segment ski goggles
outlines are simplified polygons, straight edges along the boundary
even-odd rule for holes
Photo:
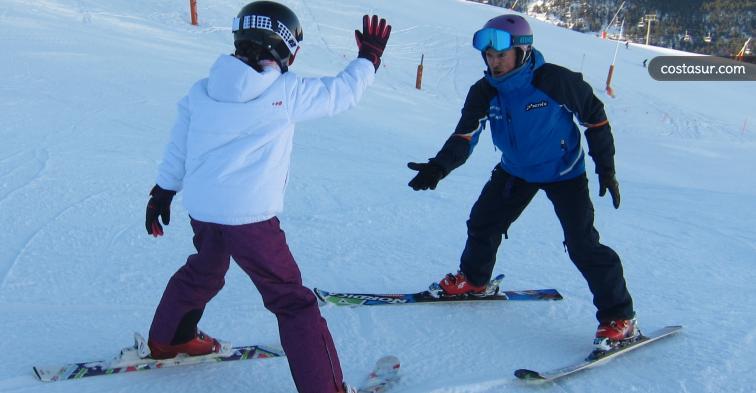
[[[533,42],[533,35],[512,36],[509,32],[493,28],[485,28],[476,32],[473,37],[473,47],[482,52],[489,48],[491,48],[497,51],[503,51],[519,45],[531,45]]]

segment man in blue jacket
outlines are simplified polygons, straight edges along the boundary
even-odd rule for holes
[[[494,144],[503,154],[473,208],[467,221],[468,236],[458,273],[446,275],[439,284],[447,296],[484,294],[491,276],[502,237],[539,190],[544,190],[551,201],[564,231],[565,244],[571,259],[586,279],[594,298],[599,324],[595,342],[597,347],[606,349],[624,340],[631,340],[638,336],[632,301],[625,282],[620,258],[613,250],[599,242],[599,234],[594,227],[594,210],[590,199],[580,132],[573,119],[574,115],[586,129],[585,133],[589,152],[596,165],[601,197],[609,190],[615,209],[620,205],[619,185],[615,177],[613,136],[602,104],[579,73],[545,62],[541,53],[532,47],[533,33],[527,21],[519,15],[503,15],[490,20],[474,35],[473,46],[480,51],[488,67],[484,77],[472,86],[467,96],[458,125],[437,155],[426,163],[408,163],[409,168],[419,172],[408,184],[415,190],[434,189],[440,180],[467,160],[488,120]]]

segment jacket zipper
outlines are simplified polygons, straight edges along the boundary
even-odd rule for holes
[[[506,121],[507,125],[506,130],[510,145],[514,150],[517,146],[516,139],[512,125],[512,119],[509,102],[505,98],[500,95],[499,98],[500,105],[506,116]]]
[[[516,137],[512,124],[512,119],[509,107],[506,108],[507,112],[506,111],[507,119],[507,125],[508,131],[510,135],[510,142],[513,148],[517,149],[517,144]]]

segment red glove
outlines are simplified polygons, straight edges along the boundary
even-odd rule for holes
[[[372,62],[377,72],[381,62],[381,57],[385,48],[391,32],[391,25],[388,25],[385,19],[378,20],[378,15],[373,15],[371,19],[368,15],[363,15],[363,31],[355,30],[355,37],[359,51],[358,57],[366,59]]]
[[[160,216],[164,225],[168,225],[170,221],[170,206],[176,191],[166,190],[157,185],[156,184],[150,192],[151,197],[147,204],[146,213],[146,219],[145,224],[147,233],[155,237],[163,236],[163,229],[158,220]]]

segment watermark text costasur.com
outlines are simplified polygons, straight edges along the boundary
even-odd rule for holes
[[[659,56],[650,61],[648,68],[651,77],[660,81],[756,81],[756,64],[735,61],[730,59],[712,56]]]

